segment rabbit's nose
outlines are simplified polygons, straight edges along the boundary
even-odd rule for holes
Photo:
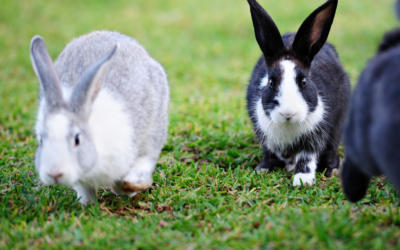
[[[286,111],[284,112],[280,112],[279,114],[283,117],[287,119],[287,121],[288,121],[297,114],[296,112]]]
[[[63,174],[61,173],[57,173],[59,174],[48,174],[48,175],[55,180],[55,183],[58,183],[58,178],[62,177]]]

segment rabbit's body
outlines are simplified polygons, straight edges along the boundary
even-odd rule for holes
[[[326,168],[326,163],[323,156],[331,154],[337,155],[337,146],[339,145],[341,137],[341,130],[337,126],[342,127],[344,122],[345,114],[344,109],[337,109],[347,102],[350,96],[342,93],[350,93],[350,86],[348,78],[343,69],[338,59],[337,54],[333,46],[326,43],[315,57],[311,66],[310,73],[310,82],[314,83],[316,95],[306,92],[301,93],[304,99],[307,99],[307,108],[305,112],[309,112],[304,124],[300,125],[296,123],[279,124],[275,124],[268,115],[263,114],[264,110],[261,101],[262,89],[267,73],[265,59],[261,57],[254,69],[247,93],[247,100],[249,115],[255,127],[255,132],[261,144],[266,147],[280,159],[284,160],[286,167],[291,162],[295,163],[295,158],[299,153],[304,151],[317,153],[319,157],[318,168],[322,170]],[[286,47],[290,47],[293,41],[295,34],[287,34],[282,37]],[[278,92],[268,97],[272,100],[277,98]],[[332,168],[337,168],[339,162],[335,161],[332,165]]]
[[[42,140],[43,135],[52,131],[62,137],[74,130],[74,126],[78,127],[80,137],[85,136],[88,140],[87,146],[82,138],[78,138],[82,148],[86,147],[85,152],[77,152],[76,156],[70,158],[67,152],[72,150],[61,143],[53,143],[52,148],[44,149],[46,142],[39,146],[36,159],[36,165],[42,180],[46,183],[51,184],[55,182],[73,186],[77,190],[82,202],[93,201],[93,190],[99,186],[112,186],[114,193],[132,195],[136,191],[147,189],[152,185],[152,174],[167,135],[169,91],[166,73],[160,64],[149,56],[146,50],[132,38],[115,32],[101,31],[88,34],[71,41],[53,64],[62,89],[63,101],[61,109],[56,112],[49,112],[55,109],[48,104],[45,91],[41,88],[41,97],[36,128],[39,141]],[[74,104],[73,98],[78,95],[77,86],[91,66],[113,48],[118,43],[118,50],[112,58],[108,71],[104,71],[99,77],[103,77],[104,82],[94,93],[94,97],[88,98],[88,102],[92,101],[90,111],[76,117],[76,113],[83,112],[84,108]],[[76,163],[76,171],[63,170],[65,161],[65,168]],[[52,159],[52,155],[62,156],[66,155],[64,160]],[[55,178],[53,172],[62,173],[61,178]],[[46,150],[46,156],[40,156]],[[90,165],[87,169],[83,165]],[[59,169],[55,170],[57,164]]]
[[[350,103],[349,116],[345,128],[345,141],[346,157],[343,164],[342,177],[342,183],[344,191],[350,201],[355,202],[361,199],[365,196],[370,180],[373,176],[384,175],[391,181],[398,190],[400,190],[400,156],[399,152],[400,146],[400,71],[400,30],[396,30],[386,34],[380,46],[378,54],[370,61],[362,73],[355,89]]]
[[[338,147],[340,143],[341,135],[350,93],[350,83],[347,75],[340,64],[336,50],[331,44],[325,43],[336,9],[337,1],[329,1],[318,9],[307,18],[297,33],[287,34],[281,37],[278,30],[270,17],[255,0],[248,0],[251,7],[253,21],[257,40],[263,53],[254,69],[247,92],[247,108],[254,127],[255,133],[264,150],[264,160],[256,170],[263,171],[286,167],[288,171],[294,169],[295,175],[293,185],[301,185],[301,180],[305,184],[314,184],[316,170],[326,171],[326,175],[330,175],[334,169],[339,167]]]

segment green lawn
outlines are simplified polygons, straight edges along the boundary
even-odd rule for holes
[[[121,0],[117,1],[91,0],[80,1],[0,0],[0,248],[17,249],[47,248],[70,249],[251,249],[400,249],[400,218],[399,197],[391,185],[378,178],[371,183],[368,195],[358,204],[350,204],[342,193],[339,178],[326,178],[319,174],[316,187],[296,188],[291,187],[291,173],[280,172],[258,175],[252,170],[260,161],[262,153],[253,133],[245,107],[245,90],[253,67],[260,54],[254,35],[248,6],[246,0]],[[53,60],[73,37],[101,29],[116,30],[136,38],[158,60],[163,64],[169,76],[171,94],[169,138],[158,164],[153,188],[131,199],[117,197],[108,190],[98,189],[98,203],[84,207],[76,201],[76,193],[65,186],[42,186],[34,167],[34,154],[37,144],[34,134],[38,82],[32,70],[29,55],[29,40],[36,34],[43,35]],[[392,6],[395,0],[341,0],[329,40],[336,45],[342,61],[354,85],[360,72],[374,53],[384,32],[397,26]],[[259,0],[276,22],[282,33],[296,30],[307,16],[325,0]]]

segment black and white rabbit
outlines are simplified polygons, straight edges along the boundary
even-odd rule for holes
[[[370,61],[362,73],[355,89],[350,103],[349,116],[344,129],[344,137],[346,156],[342,170],[342,186],[347,197],[351,202],[356,202],[362,199],[365,195],[369,185],[370,180],[373,176],[384,175],[390,180],[399,191],[400,189],[400,29],[396,29],[386,34],[383,39],[379,47],[377,55]],[[398,1],[397,6],[398,15],[400,18],[400,5]]]
[[[264,157],[262,163],[257,167],[258,171],[272,170],[285,167],[289,171],[294,169],[294,186],[302,185],[300,179],[303,183],[312,185],[315,181],[315,174],[316,170],[322,171],[326,169],[325,175],[330,176],[333,170],[339,167],[338,149],[350,93],[350,84],[349,79],[338,59],[338,55],[333,46],[326,42],[335,15],[338,0],[329,0],[313,12],[303,23],[297,33],[289,33],[282,36],[268,13],[260,6],[256,0],[248,0],[255,32],[256,39],[263,53],[254,69],[247,92],[247,108],[257,137],[264,150]]]
[[[140,44],[132,38],[116,32],[98,31],[82,36],[71,41],[56,60],[54,65],[47,51],[44,40],[36,35],[31,42],[31,58],[34,70],[40,82],[40,96],[36,127],[36,132],[39,143],[36,153],[35,166],[42,181],[46,184],[63,184],[71,186],[77,191],[81,203],[94,202],[96,187],[111,187],[116,194],[130,196],[151,186],[153,182],[152,176],[160,153],[167,136],[168,118],[169,90],[167,76],[161,64],[154,60]]]

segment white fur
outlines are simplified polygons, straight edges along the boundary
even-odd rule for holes
[[[61,114],[56,114],[52,116],[51,116],[46,120],[45,125],[47,129],[48,135],[49,140],[54,141],[61,142],[65,140],[65,137],[68,133],[69,121],[67,117],[65,115]]]
[[[297,142],[298,139],[303,135],[315,130],[323,120],[326,113],[322,99],[318,95],[318,104],[314,111],[310,113],[308,106],[301,93],[295,80],[295,64],[290,61],[286,60],[281,62],[281,66],[283,70],[283,75],[276,99],[279,103],[279,105],[270,111],[270,118],[265,112],[260,98],[256,104],[256,114],[259,128],[267,139],[265,142],[267,147],[276,152],[277,152]],[[269,81],[267,75],[262,79],[262,84]],[[323,144],[323,142],[317,142],[317,144]],[[323,147],[323,145],[318,145],[318,147]],[[291,116],[290,120],[286,119]]]
[[[35,127],[36,135],[38,141],[40,142],[41,138],[40,134],[41,135],[44,131],[45,132],[44,124],[45,114],[46,113],[45,108],[46,107],[45,98],[43,97],[40,101],[38,110],[37,115]]]
[[[296,163],[300,158],[301,157],[306,157],[310,159],[310,161],[307,165],[310,170],[310,172],[308,173],[298,173],[294,175],[293,186],[300,186],[301,184],[300,178],[302,180],[303,184],[304,185],[309,184],[310,186],[314,184],[315,184],[315,174],[317,167],[317,159],[316,155],[307,155],[299,154],[296,160]]]
[[[306,119],[308,111],[308,106],[302,95],[296,82],[295,65],[292,61],[285,60],[281,62],[281,67],[283,71],[282,80],[279,86],[278,94],[275,100],[279,102],[279,106],[272,110],[270,114],[272,120],[276,123],[301,123]]]
[[[43,144],[43,148],[41,158],[40,175],[42,180],[46,183],[53,184],[54,180],[47,173],[57,174],[61,173],[64,176],[58,180],[60,184],[76,185],[79,178],[79,185],[92,186],[108,186],[113,184],[127,173],[134,162],[138,149],[134,146],[133,137],[133,128],[130,123],[130,119],[124,110],[123,105],[116,100],[103,88],[99,93],[93,104],[91,113],[88,123],[88,129],[91,140],[96,150],[97,156],[97,162],[90,172],[82,172],[80,167],[72,159],[71,155],[64,153],[70,150],[66,141],[69,131],[68,132],[69,123],[68,118],[62,114],[58,114],[48,117],[45,121],[43,112],[46,108],[46,103],[43,99],[40,104],[39,112],[36,126],[38,137],[45,131],[49,136]]]
[[[66,84],[61,84],[62,89],[63,99],[66,103],[67,102],[69,101],[73,91],[73,89]]]
[[[46,113],[45,110],[46,106],[44,97],[42,97],[40,101],[37,116],[37,120],[35,125],[35,129],[38,141],[40,141],[40,134],[44,132],[45,132],[44,123],[44,118],[45,120],[44,114]],[[72,88],[69,87],[63,84],[62,85],[62,92],[64,101],[66,101],[67,102],[70,98],[72,94]]]
[[[323,120],[325,114],[324,105],[321,99],[318,97],[318,104],[314,112],[308,114],[306,118],[303,122],[299,123],[294,123],[288,122],[279,124],[275,122],[265,114],[261,99],[256,103],[256,112],[258,124],[258,128],[262,131],[264,135],[267,139],[265,141],[267,147],[276,152],[279,152],[280,149],[284,149],[291,145],[295,144],[302,135],[309,133],[317,128]]]
[[[135,186],[137,189],[144,190],[150,188],[153,183],[152,175],[155,169],[157,161],[146,156],[144,157],[140,157],[137,159],[132,167],[123,179],[123,183],[124,182],[130,183],[131,186]],[[119,195],[125,195],[132,196],[136,195],[136,192],[131,193],[127,193],[123,191],[119,185],[114,185],[112,188],[113,192]]]
[[[129,173],[125,176],[124,181],[134,184],[139,182],[150,183],[149,186],[150,187],[153,181],[152,179],[152,175],[155,169],[156,165],[156,161],[151,159],[147,157],[140,157],[135,161],[134,166],[130,169]]]
[[[92,169],[95,171],[88,176],[81,179],[83,183],[93,186],[107,186],[111,185],[117,180],[121,179],[124,174],[126,174],[136,158],[138,149],[132,140],[134,132],[130,117],[126,113],[122,104],[116,100],[103,88],[99,93],[93,105],[91,114],[88,122],[93,144],[95,145],[98,157],[97,165]]]
[[[297,164],[293,163],[295,164],[287,164],[286,167],[286,172],[289,172],[294,170],[295,169],[295,165]]]
[[[77,197],[80,198],[80,202],[83,204],[87,204],[89,202],[94,201],[95,195],[95,188],[91,187],[87,187],[77,184],[78,185],[74,185],[73,187],[77,193]]]
[[[299,173],[295,175],[294,174],[293,185],[294,186],[301,186],[301,182],[302,180],[303,184],[304,185],[305,185],[309,184],[310,186],[314,185],[315,179],[315,173]],[[301,180],[300,182],[300,178]]]
[[[51,115],[44,121],[44,127],[46,130],[47,137],[43,138],[43,142],[41,156],[41,164],[39,174],[44,183],[48,184],[52,184],[56,183],[52,176],[62,175],[57,181],[57,183],[70,183],[77,179],[80,174],[80,171],[69,171],[70,168],[79,169],[79,168],[73,158],[70,157],[64,152],[69,150],[69,146],[66,140],[69,130],[69,119],[63,114],[57,114]]]
[[[260,85],[260,89],[261,89],[267,86],[268,85],[269,77],[267,73],[265,76],[261,81]]]

